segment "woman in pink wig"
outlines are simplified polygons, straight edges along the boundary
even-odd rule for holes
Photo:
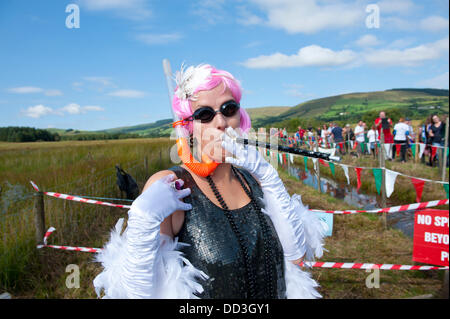
[[[251,128],[251,121],[246,111],[240,106],[241,90],[239,82],[228,72],[204,64],[183,69],[176,76],[177,85],[172,103],[173,110],[181,118],[191,137],[194,157],[200,158],[198,154],[207,154],[210,160],[219,163],[214,171],[208,176],[200,176],[184,164],[154,174],[147,182],[142,193],[133,203],[128,213],[127,229],[121,234],[123,219],[118,222],[110,240],[97,258],[104,268],[93,282],[99,296],[104,292],[104,298],[228,298],[236,299],[319,298],[320,294],[316,290],[317,284],[306,271],[298,265],[303,259],[310,260],[323,254],[322,242],[327,228],[302,203],[299,195],[289,196],[277,172],[253,146],[236,144],[236,138],[244,135]]]

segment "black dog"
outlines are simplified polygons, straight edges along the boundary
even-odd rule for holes
[[[116,165],[117,184],[122,192],[125,192],[126,194],[127,199],[133,200],[137,198],[139,195],[139,188],[135,180],[118,165]]]

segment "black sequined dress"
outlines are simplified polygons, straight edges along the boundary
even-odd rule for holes
[[[169,169],[185,182],[184,187],[191,187],[191,195],[185,198],[184,201],[192,204],[193,209],[185,212],[184,223],[178,235],[179,241],[191,245],[180,249],[194,266],[208,275],[209,279],[199,281],[205,291],[197,296],[206,299],[248,299],[250,294],[247,290],[244,258],[238,241],[223,210],[208,199],[198,187],[189,172],[183,168],[178,166]],[[269,226],[270,239],[273,259],[270,263],[273,273],[272,279],[274,291],[268,293],[266,282],[264,252],[264,243],[261,227],[257,213],[251,202],[242,208],[230,210],[239,230],[245,239],[245,243],[250,256],[250,266],[254,274],[256,289],[256,298],[268,298],[272,295],[276,298],[285,298],[286,291],[284,273],[284,257],[282,247],[273,224],[268,216],[263,214]],[[258,202],[263,196],[261,188],[254,178],[246,170],[238,169],[250,187],[253,196]]]

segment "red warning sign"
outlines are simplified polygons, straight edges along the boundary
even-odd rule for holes
[[[417,211],[415,215],[413,251],[413,261],[434,265],[445,266],[449,266],[449,211],[447,210],[426,209],[426,210]]]

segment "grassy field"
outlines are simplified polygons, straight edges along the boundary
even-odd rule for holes
[[[115,164],[120,164],[123,169],[134,177],[141,189],[149,176],[155,172],[172,165],[169,159],[168,150],[173,143],[168,139],[133,139],[131,140],[69,142],[13,143],[0,143],[0,174],[1,178],[0,225],[2,240],[0,247],[0,291],[6,290],[16,296],[61,298],[66,297],[92,297],[93,290],[82,292],[78,289],[75,295],[67,295],[56,289],[64,276],[65,267],[71,263],[80,264],[85,260],[88,268],[93,265],[89,259],[92,255],[58,251],[40,250],[35,249],[35,238],[33,209],[34,193],[29,181],[33,180],[43,191],[52,191],[76,195],[115,198],[120,198],[120,192],[116,184]],[[72,246],[101,247],[106,240],[108,234],[118,218],[125,216],[126,210],[62,200],[45,196],[45,223],[47,228],[53,226],[56,230],[51,239],[52,243]],[[146,172],[143,163],[146,156],[148,164]],[[119,203],[130,204],[124,201],[115,201]],[[87,268],[81,268],[84,273]]]
[[[413,265],[412,258],[413,240],[398,230],[390,228],[385,230],[383,222],[379,215],[367,214],[355,214],[353,215],[335,215],[333,222],[333,235],[325,239],[325,248],[328,250],[319,261],[370,263],[404,264]],[[407,298],[424,295],[431,295],[436,298],[440,298],[443,279],[443,271],[397,271],[381,270],[379,280],[380,284],[379,288],[367,288],[366,281],[368,276],[373,275],[373,271],[341,269],[314,268],[311,272],[320,285],[319,291],[324,298],[339,299],[378,299]],[[320,194],[316,189],[304,185],[293,177],[289,176],[285,171],[278,170],[289,192],[301,194],[303,203],[311,208],[325,210],[335,210],[358,209],[326,194]]]
[[[420,162],[416,163],[412,160],[408,160],[406,163],[402,163],[397,159],[385,162],[386,168],[406,175],[438,181],[442,180],[441,172],[438,167],[430,167]],[[396,181],[394,191],[389,199],[387,197],[387,206],[394,206],[416,202],[416,194],[415,189],[409,177],[398,175]],[[379,168],[379,161],[371,156],[365,155],[359,158],[348,155],[343,155],[341,163],[349,166],[349,176],[351,184],[356,187],[357,183],[356,171],[350,166],[372,168]],[[446,198],[446,193],[441,183],[425,182],[421,200],[422,202]],[[373,172],[369,169],[363,169],[361,172],[361,191],[366,194],[377,194]],[[337,181],[348,183],[343,170],[339,165],[335,165],[335,176],[333,176],[330,168],[320,165],[320,174],[325,177],[332,178]],[[295,157],[295,163],[304,167],[303,157]],[[313,170],[313,163],[310,159],[308,162],[308,169]],[[446,172],[446,180],[448,183],[449,171],[447,167]]]
[[[0,177],[1,195],[0,228],[2,235],[2,243],[0,247],[0,293],[7,290],[15,298],[96,298],[92,281],[101,270],[99,265],[93,262],[93,255],[89,253],[54,250],[49,248],[35,249],[33,209],[33,192],[28,180],[36,182],[41,189],[79,195],[118,198],[120,194],[115,183],[115,165],[119,164],[136,179],[141,189],[147,178],[156,171],[172,166],[168,150],[174,143],[168,139],[135,139],[129,140],[9,144],[0,144]],[[329,250],[320,261],[362,262],[412,264],[412,240],[397,230],[391,229],[385,230],[378,216],[359,214],[355,215],[335,216],[333,236],[327,238],[325,248]],[[366,288],[365,281],[369,274],[363,270],[312,269],[313,276],[321,285],[320,291],[325,298],[406,298],[417,295],[428,294],[438,296],[442,281],[442,271],[381,271],[380,288]],[[117,219],[126,216],[126,210],[86,204],[45,197],[46,227],[53,226],[57,229],[50,239],[50,243],[73,246],[100,247],[108,240],[109,233]],[[322,194],[296,180],[280,169],[280,174],[289,192],[301,194],[305,204],[311,208],[333,210],[356,209],[338,199]],[[80,270],[80,288],[68,289],[65,284],[67,276],[66,269],[68,264],[77,264]],[[392,202],[411,203],[407,182],[396,185],[396,190],[391,198]],[[412,170],[420,177],[435,179],[437,174],[428,167],[393,167],[393,170]],[[363,183],[363,187],[369,192],[374,191],[372,183],[367,176],[367,185]],[[439,192],[427,196],[424,190],[424,199],[442,197]],[[340,170],[336,168],[336,179],[345,178]],[[148,157],[148,170],[144,169],[144,157]],[[361,162],[360,166],[369,166],[369,162]],[[327,174],[324,167],[322,174]]]

